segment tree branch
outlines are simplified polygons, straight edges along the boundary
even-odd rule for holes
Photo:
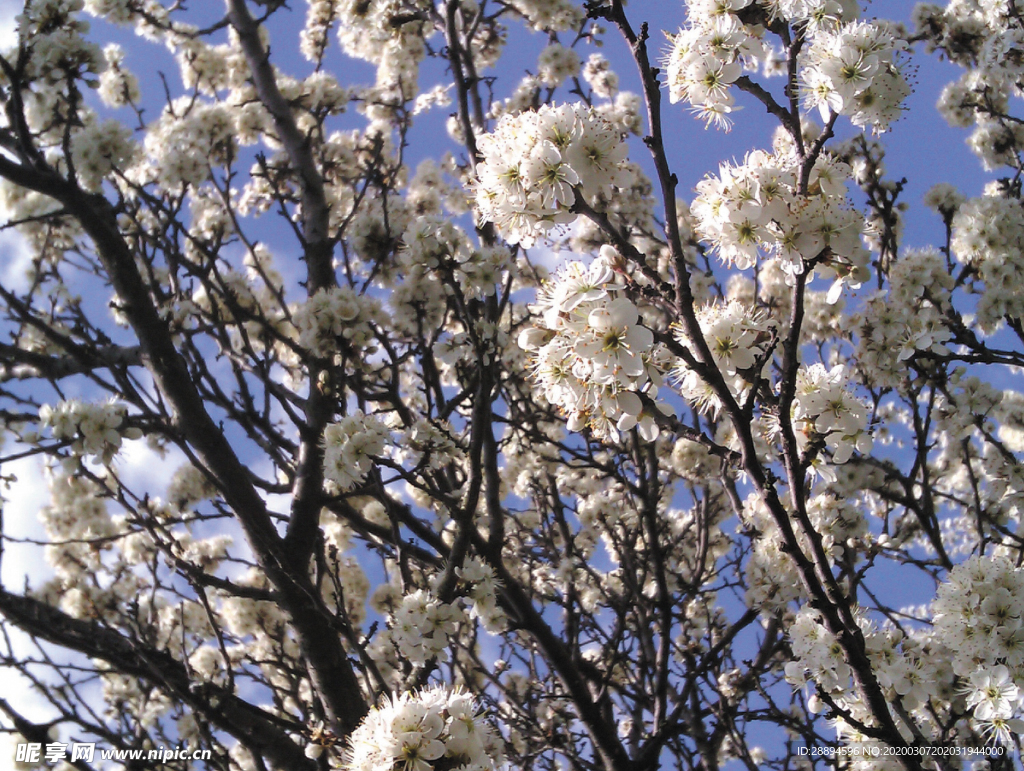
[[[0,589],[0,614],[28,634],[110,664],[113,671],[142,679],[167,692],[204,715],[210,722],[251,747],[256,748],[275,764],[283,768],[314,771],[317,767],[289,737],[280,720],[215,684],[196,682],[190,678],[184,665],[165,652],[143,647],[141,643],[101,625],[77,619],[40,601]]]
[[[330,210],[326,197],[323,178],[317,166],[309,140],[299,129],[292,109],[279,90],[274,69],[260,40],[258,24],[249,13],[245,0],[225,0],[230,21],[238,36],[252,73],[252,78],[258,97],[273,119],[275,127],[291,163],[298,173],[301,190],[302,240],[307,271],[306,294],[311,297],[319,291],[337,285],[333,266],[333,239],[329,236]],[[309,395],[305,407],[305,425],[300,428],[301,441],[297,458],[290,519],[284,542],[286,552],[296,569],[306,569],[315,546],[323,500],[323,450],[320,445],[324,430],[333,414],[333,400],[318,387],[322,373],[330,374],[324,363],[312,359],[309,363]]]

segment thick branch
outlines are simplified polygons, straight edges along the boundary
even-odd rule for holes
[[[92,371],[92,369],[138,366],[142,364],[142,351],[140,346],[125,347],[113,345],[94,348],[89,351],[90,356],[95,361],[86,361],[76,355],[54,356],[37,353],[6,344],[0,344],[0,382],[41,378],[55,380]]]
[[[0,614],[30,635],[108,663],[118,672],[150,682],[203,715],[213,724],[262,754],[281,768],[314,770],[316,766],[290,738],[278,719],[221,687],[211,683],[196,683],[190,678],[184,665],[165,652],[147,648],[115,631],[95,623],[76,619],[40,601],[0,590]]]
[[[122,309],[139,340],[143,359],[158,388],[171,408],[173,428],[190,444],[204,467],[209,471],[226,501],[238,518],[262,568],[281,593],[283,606],[290,616],[310,668],[311,679],[323,701],[328,718],[338,735],[345,735],[356,727],[368,709],[339,637],[330,620],[330,615],[303,567],[297,568],[284,555],[283,545],[264,502],[253,485],[248,470],[209,413],[184,360],[175,347],[170,330],[155,307],[131,249],[119,231],[116,210],[102,195],[87,194],[52,170],[37,171],[0,157],[0,175],[19,185],[47,195],[61,202],[92,240],[108,278],[123,304]]]
[[[337,284],[333,266],[333,241],[330,237],[330,209],[326,198],[323,179],[317,167],[308,137],[299,130],[292,108],[280,92],[273,67],[259,37],[259,26],[250,14],[244,0],[225,0],[230,21],[238,36],[252,73],[252,78],[258,97],[273,119],[276,130],[292,165],[298,173],[301,190],[302,237],[307,273],[306,289],[309,296]],[[296,569],[306,569],[314,548],[323,501],[323,451],[319,443],[333,412],[332,400],[317,388],[322,372],[327,372],[323,364],[313,361],[309,370],[310,393],[306,403],[305,418],[297,460],[290,519],[285,541],[286,550]]]

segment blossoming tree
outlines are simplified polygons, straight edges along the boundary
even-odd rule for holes
[[[26,0],[14,46],[0,57],[0,196],[30,258],[1,284],[0,406],[5,480],[39,469],[50,499],[40,512],[48,571],[0,586],[0,664],[19,689],[0,693],[0,725],[21,743],[89,741],[126,750],[185,744],[211,749],[205,768],[246,770],[482,771],[500,768],[630,771],[836,764],[853,768],[958,769],[986,746],[995,766],[1019,748],[1024,680],[1024,396],[1022,120],[1010,110],[1024,78],[1024,20],[1013,0],[960,0],[916,10],[916,29],[862,17],[853,0],[695,0],[677,9],[662,56],[639,8],[607,0],[309,0],[296,56],[287,53],[299,10],[274,1],[226,0],[223,10],[155,0]],[[913,251],[902,244],[903,183],[885,178],[881,135],[901,115],[914,48],[936,50],[966,70],[939,105],[995,177],[977,199],[944,185],[930,191],[937,248]],[[767,122],[762,146],[708,174],[693,193],[678,188],[664,126],[726,128],[739,118]],[[180,71],[146,94],[136,74],[149,48],[175,57]],[[503,53],[535,33],[544,40],[537,64],[520,81]],[[373,67],[373,84],[351,82],[331,45]],[[628,92],[598,43],[633,61]],[[447,138],[421,130],[437,109],[451,110]],[[0,555],[31,549],[5,522]],[[150,458],[154,474],[127,474],[130,455]],[[61,770],[104,768],[100,758],[62,761]]]

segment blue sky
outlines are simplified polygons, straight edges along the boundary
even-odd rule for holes
[[[920,197],[936,182],[952,182],[969,195],[979,194],[987,176],[965,146],[966,130],[949,128],[934,108],[942,87],[961,73],[959,69],[920,52],[915,58],[914,92],[908,100],[906,113],[882,139],[888,147],[887,166],[891,179],[908,178],[904,200],[909,203],[905,245],[918,246],[941,243],[944,234],[938,217],[923,207]],[[774,122],[753,99],[739,93],[739,102],[745,105],[731,133],[706,128],[681,105],[665,105],[665,128],[670,163],[680,179],[679,196],[692,200],[694,186],[705,174],[715,172],[720,162],[741,157],[750,149],[769,146]],[[127,49],[127,65],[138,74],[150,108],[147,117],[153,120],[161,110],[163,90],[159,73],[166,74],[173,88],[178,76],[174,60],[163,47],[137,40],[130,31],[95,22],[93,30],[98,41],[117,40]],[[511,42],[496,74],[502,79],[496,90],[499,96],[508,94],[525,71],[535,69],[536,56],[547,42],[540,36],[524,34],[520,25],[512,23]],[[652,50],[660,52],[667,46],[658,30],[673,31],[686,21],[683,3],[635,0],[626,7],[635,26],[650,21]],[[447,150],[458,151],[444,133],[443,124],[450,108],[441,108],[418,119],[408,157],[411,168],[424,157],[437,157]],[[297,54],[297,32],[306,13],[303,0],[294,0],[284,29],[275,33],[272,43],[278,67],[297,78],[308,74],[311,66]],[[634,68],[625,45],[614,30],[610,30],[600,51],[610,58],[621,77],[623,89],[638,90]],[[334,40],[328,62],[345,84],[373,82],[372,68],[345,58]],[[18,251],[16,236],[7,232],[0,235],[0,273],[6,282],[15,276]],[[0,45],[14,41],[13,17],[21,8],[21,0],[0,0]],[[909,22],[913,2],[877,2],[864,13]],[[424,64],[422,82],[425,87],[444,80],[444,66],[435,61]],[[215,20],[221,12],[221,3],[196,4],[202,23]],[[31,495],[14,504],[33,520],[40,490],[37,485]],[[640,141],[633,141],[633,158],[646,163],[647,153]],[[342,117],[343,125],[361,126],[363,118],[354,113]],[[585,44],[578,49],[582,60],[597,49]],[[781,91],[781,79],[771,79],[767,87],[776,92]],[[7,562],[4,573],[8,580],[14,566]],[[854,193],[855,202],[862,203],[863,196]],[[9,516],[8,523],[17,522],[21,517]],[[265,236],[273,243],[274,234]]]
[[[943,242],[940,218],[923,207],[920,197],[936,182],[952,182],[969,195],[979,194],[987,176],[965,146],[966,130],[949,128],[934,107],[943,86],[960,75],[960,69],[920,52],[914,59],[913,90],[905,114],[882,139],[888,147],[887,166],[891,179],[908,178],[904,200],[909,203],[905,245],[921,246]],[[681,105],[665,105],[665,132],[670,163],[679,177],[679,196],[692,200],[694,186],[705,174],[715,172],[720,162],[741,157],[751,149],[769,146],[775,123],[754,100],[741,93],[737,96],[745,108],[738,114],[735,128],[730,133],[706,128]],[[129,31],[95,21],[93,31],[97,42],[119,41],[127,51],[127,65],[139,75],[150,119],[155,119],[162,107],[163,89],[159,74],[165,73],[173,89],[178,80],[176,62],[162,46],[140,41]],[[20,472],[24,482],[5,496],[12,502],[7,513],[8,535],[41,535],[35,516],[46,495],[36,460],[4,467],[5,473]],[[547,42],[542,36],[524,34],[521,25],[513,21],[509,45],[497,73],[501,81],[495,89],[500,97],[509,93],[526,70],[535,70],[536,56]],[[667,45],[659,30],[673,31],[686,21],[683,3],[635,0],[626,7],[634,26],[650,21],[652,50],[660,54]],[[291,12],[283,11],[285,26],[274,34],[272,45],[277,65],[286,73],[301,78],[310,72],[310,65],[298,55],[297,34],[305,15],[305,2],[293,0]],[[438,157],[445,151],[459,151],[444,133],[444,121],[451,108],[442,108],[417,119],[408,156],[410,168],[425,157]],[[622,89],[638,90],[635,70],[624,43],[614,30],[609,30],[601,50],[585,44],[578,49],[582,60],[597,49],[606,55],[620,75]],[[327,64],[345,85],[373,82],[373,71],[367,64],[347,59],[333,40]],[[139,447],[122,461],[134,471],[161,475],[151,489],[160,490],[178,462],[155,464],[150,452]],[[7,282],[14,276],[19,248],[13,233],[0,233],[0,273]],[[4,578],[9,585],[19,585],[18,578],[39,556],[18,548],[4,562]],[[913,2],[876,2],[864,14],[909,22]],[[13,18],[21,10],[21,0],[0,0],[0,45],[14,41]],[[427,87],[446,79],[443,64],[430,60],[423,66],[422,86]],[[218,2],[194,5],[204,23],[215,21],[223,6]],[[260,233],[274,246],[287,247],[289,234]],[[648,166],[646,148],[634,139],[632,157]],[[365,121],[355,112],[341,118],[342,125],[357,127]],[[781,92],[782,80],[774,78],[766,83],[771,91]],[[854,200],[861,205],[864,197],[855,191]],[[841,136],[849,133],[848,125],[840,128]]]
[[[908,178],[904,200],[910,204],[904,245],[919,246],[941,243],[944,236],[939,218],[922,206],[920,197],[936,182],[951,182],[968,195],[977,195],[988,178],[964,144],[968,131],[948,127],[934,107],[943,86],[960,75],[959,69],[919,52],[914,87],[904,116],[882,139],[888,147],[887,166],[891,179]],[[750,149],[769,146],[775,124],[757,103],[741,94],[739,100],[747,108],[738,114],[736,128],[730,133],[707,129],[681,105],[666,106],[665,113],[669,160],[680,180],[679,195],[692,200],[694,186],[705,174],[715,172],[720,162],[742,157]],[[174,83],[177,79],[175,62],[162,47],[136,41],[130,32],[96,24],[97,40],[115,39],[127,48],[127,65],[138,73],[151,107],[149,119],[159,114],[162,91],[158,72],[164,71]],[[39,484],[39,463],[33,461],[3,468],[4,473],[19,472],[23,481],[4,496],[12,502],[7,511],[7,534],[41,536],[35,513],[45,502],[45,486]],[[664,46],[658,29],[673,31],[686,21],[683,3],[634,0],[626,7],[636,26],[645,19],[651,23],[653,49],[660,52]],[[513,40],[497,74],[505,81],[497,88],[500,95],[508,94],[526,69],[535,70],[536,56],[546,42],[540,37],[513,32]],[[424,157],[441,155],[445,150],[457,150],[444,133],[445,108],[422,118],[412,138],[410,167]],[[309,64],[297,56],[297,36],[278,33],[273,42],[278,67],[299,78],[309,73]],[[601,51],[610,59],[621,76],[623,89],[637,90],[635,71],[622,40],[611,30]],[[20,586],[19,576],[30,571],[37,575],[39,551],[21,548],[8,551],[3,565],[5,585]],[[160,490],[177,463],[155,464],[153,456],[141,448],[123,460],[131,474],[151,474],[155,468],[164,478],[151,486]],[[344,84],[373,82],[371,68],[345,59],[333,41],[330,61]],[[909,21],[913,2],[876,2],[864,15]],[[21,8],[21,1],[0,0],[0,46],[13,40],[13,17]],[[3,234],[0,239],[0,275],[6,275],[18,249],[16,243]],[[444,77],[443,69],[433,62],[425,66],[424,86]],[[292,28],[297,32],[305,13],[305,3],[292,0]],[[222,6],[216,2],[194,4],[206,17],[216,16]],[[645,160],[647,152],[638,140],[633,145],[634,159]],[[350,126],[362,125],[361,116],[351,115],[343,119]],[[770,89],[780,93],[782,82],[776,78],[768,83]],[[579,51],[583,60],[595,49],[584,45]],[[861,205],[864,196],[854,195],[855,202]]]

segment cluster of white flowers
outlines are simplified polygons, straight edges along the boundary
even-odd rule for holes
[[[402,597],[401,604],[394,612],[390,621],[390,636],[401,657],[415,665],[422,665],[434,658],[446,661],[449,638],[456,633],[457,625],[465,617],[458,605],[441,602],[427,591],[418,590]]]
[[[320,525],[332,566],[338,578],[338,585],[333,582],[323,582],[323,595],[327,607],[343,609],[354,626],[362,625],[366,616],[366,602],[371,583],[362,568],[352,546],[353,532],[346,522],[325,509],[321,513]],[[363,516],[376,524],[388,523],[387,514],[378,502],[373,502],[380,511],[381,517],[370,516],[368,506],[363,506]]]
[[[596,436],[617,439],[617,432],[637,427],[644,438],[652,441],[659,433],[653,415],[645,413],[639,392],[655,400],[662,381],[661,369],[653,360],[655,353],[653,332],[641,324],[637,307],[626,297],[621,295],[622,285],[614,283],[615,274],[610,265],[614,251],[604,246],[601,257],[588,266],[576,261],[570,262],[547,284],[534,309],[537,313],[539,325],[528,328],[519,335],[519,345],[533,354],[533,374],[546,399],[566,413],[570,430],[578,430],[589,424]]]
[[[583,17],[582,8],[568,0],[512,0],[508,5],[527,19],[534,29],[540,31],[562,32],[577,28]]]
[[[348,286],[321,289],[294,310],[293,321],[299,333],[299,345],[322,357],[338,352],[340,342],[355,348],[364,348],[372,342],[374,332],[372,323],[379,320],[380,312],[379,303],[374,298],[361,295]]]
[[[830,30],[822,30],[813,39],[801,70],[806,104],[819,108],[823,120],[828,120],[830,112],[850,117],[852,124],[861,127],[871,127],[877,132],[883,132],[900,116],[902,102],[910,93],[910,88],[900,70],[899,52],[907,46],[888,27],[868,22],[851,22]]]
[[[951,570],[946,581],[939,586],[932,610],[934,617],[933,638],[949,649],[954,673],[963,678],[970,678],[979,670],[988,671],[1000,663],[1008,666],[1015,682],[1024,684],[1024,571],[1017,569],[1009,559],[974,556]]]
[[[853,672],[846,660],[842,647],[831,633],[823,625],[819,613],[805,605],[798,612],[788,631],[794,661],[789,662],[785,668],[787,682],[795,686],[804,686],[808,669],[817,683],[827,692],[834,693],[843,691],[849,684]],[[849,699],[856,700],[860,696],[852,691]]]
[[[498,585],[491,567],[476,557],[469,557],[457,572],[461,582],[465,584],[466,597],[471,603],[470,614],[473,618],[478,619],[487,631],[496,633],[503,631],[506,627],[507,617],[497,602],[497,591]]]
[[[342,20],[338,27],[338,38],[345,52],[352,56],[376,63],[393,52],[388,49],[400,47],[403,42],[408,43],[411,38],[422,35],[422,24],[411,18],[405,23],[394,23],[395,19],[425,5],[421,0],[407,4],[390,0],[333,0],[331,9],[326,3],[317,3],[316,11],[321,17],[321,23],[331,21],[335,18]]]
[[[750,606],[775,612],[792,601],[803,597],[800,579],[792,558],[784,552],[782,534],[760,497],[753,493],[745,500],[742,518],[742,525],[754,534],[753,549],[745,568],[747,583],[746,601]],[[830,562],[842,559],[848,548],[868,533],[866,520],[856,506],[831,494],[816,494],[807,501],[806,510]],[[799,533],[801,548],[808,552],[810,547],[805,533]]]
[[[868,410],[866,406],[850,392],[851,373],[847,367],[839,365],[827,370],[820,362],[807,367],[803,366],[798,370],[792,416],[800,449],[804,449],[813,439],[823,439],[832,452],[832,462],[839,464],[847,462],[854,451],[865,453],[871,451],[872,441],[867,429]]]
[[[312,0],[308,3],[308,7],[305,25],[300,35],[300,50],[304,57],[311,61],[316,62],[320,61],[329,43],[329,34],[331,26],[336,20],[338,12],[338,4],[333,0]]]
[[[408,299],[420,303],[427,303],[427,294],[445,295],[453,293],[453,286],[457,286],[466,298],[480,298],[494,294],[498,285],[514,267],[510,251],[501,246],[476,249],[462,229],[440,216],[429,215],[413,218],[402,236],[403,249],[400,260],[405,278],[405,290],[414,294]]]
[[[933,619],[932,628],[906,635],[894,629],[876,629],[863,613],[857,616],[872,667],[888,699],[898,699],[926,732],[940,732],[928,705],[930,699],[957,702],[967,709],[973,727],[992,742],[1009,743],[1015,734],[1024,733],[1024,630],[1021,619],[1024,614],[1024,572],[1006,558],[974,556],[953,568],[938,590],[930,609]],[[808,676],[842,708],[850,709],[854,716],[868,714],[851,681],[852,672],[835,637],[824,626],[817,612],[806,606],[799,611],[789,633],[795,660],[786,665],[786,678],[793,686],[804,686]],[[857,731],[839,720],[839,728],[849,741],[860,738]],[[912,738],[909,728],[900,719],[896,720],[907,741]],[[820,703],[812,696],[812,708]]]
[[[890,268],[887,292],[878,293],[867,301],[861,328],[859,359],[868,377],[875,383],[895,386],[906,374],[906,361],[919,353],[948,354],[945,344],[951,336],[942,312],[953,288],[954,281],[942,256],[934,250],[906,250]]]
[[[346,231],[349,246],[360,259],[369,264],[378,263],[388,258],[394,247],[398,238],[412,222],[414,215],[405,208],[400,200],[388,201],[386,209],[384,202],[378,198],[369,198],[353,210],[353,215]],[[350,162],[357,161],[352,157],[360,149],[354,137],[348,148],[340,141],[337,147],[340,157]],[[339,213],[347,211],[347,205],[340,207]]]
[[[965,201],[953,217],[952,252],[962,263],[971,266],[984,287],[977,304],[977,320],[983,330],[991,332],[1001,325],[1006,317],[1024,317],[1024,293],[1020,293],[1020,277],[1024,271],[1024,208],[1018,200],[991,194]]]
[[[23,12],[16,17],[19,35],[24,44],[31,42],[26,49],[25,76],[30,80],[40,80],[57,90],[71,76],[83,77],[88,74],[100,74],[105,66],[104,54],[97,45],[84,39],[83,35],[89,30],[89,24],[79,19],[78,14],[84,7],[84,0],[31,0],[25,3]]]
[[[409,692],[393,696],[371,711],[349,738],[349,747],[344,766],[347,771],[432,771],[436,768],[464,771],[492,771],[502,763],[503,755],[500,737],[482,717],[471,695],[442,686],[436,686],[413,693]]]
[[[114,171],[123,173],[132,163],[135,157],[137,148],[132,138],[132,130],[115,120],[106,120],[101,122],[92,120],[73,135],[73,151],[76,177],[82,188],[95,192],[99,191],[105,178]]]
[[[456,439],[454,431],[448,423],[441,421],[429,421],[421,419],[403,431],[400,438],[396,443],[395,460],[399,463],[405,463],[415,467],[421,464],[432,470],[437,470],[462,457],[463,452]]]
[[[480,136],[479,147],[483,159],[477,167],[476,206],[480,217],[495,224],[509,242],[530,246],[555,225],[571,223],[577,216],[572,210],[578,190],[592,204],[600,194],[609,194],[613,186],[625,185],[631,177],[625,173],[626,147],[618,130],[584,104],[554,106],[546,105],[537,110],[502,116],[492,133]]]
[[[762,151],[750,152],[741,165],[721,164],[718,177],[708,177],[697,184],[698,196],[691,207],[696,235],[714,246],[723,261],[740,269],[752,267],[762,250],[775,254],[790,277],[803,273],[810,261],[816,269],[836,277],[828,300],[837,301],[844,283],[858,287],[868,276],[867,267],[869,256],[859,242],[864,224],[863,216],[851,207],[846,196],[846,184],[850,174],[849,166],[826,153],[818,158],[809,176],[806,195],[801,195],[799,189],[799,163],[795,154],[783,150],[772,154]]]
[[[89,479],[72,471],[63,470],[48,475],[50,503],[40,510],[40,519],[48,534],[56,543],[47,547],[46,559],[60,578],[75,577],[75,581],[68,583],[77,583],[81,572],[98,561],[98,551],[87,541],[94,540],[99,543],[109,540],[118,530],[108,510],[101,488]]]
[[[123,439],[139,439],[142,435],[141,430],[128,425],[126,406],[113,401],[93,403],[72,399],[41,407],[39,413],[41,426],[49,427],[55,439],[68,442],[73,455],[77,457],[88,455],[94,460],[105,464],[110,462],[120,449]]]
[[[252,635],[258,639],[267,635],[276,636],[282,633],[287,623],[287,616],[275,603],[227,594],[222,600],[220,610],[225,623],[231,633],[240,636]],[[265,574],[257,569],[251,569],[236,579],[239,585],[263,588],[269,584]]]
[[[376,68],[376,84],[359,91],[360,109],[369,118],[371,131],[378,135],[387,132],[397,118],[399,108],[422,93],[430,93],[432,89],[420,87],[420,65],[428,51],[427,39],[439,31],[431,19],[436,10],[428,0],[318,0],[310,3],[305,26],[301,34],[301,51],[306,58],[317,62],[324,54],[332,27],[336,27],[338,39],[344,52],[350,56],[372,63]],[[491,34],[494,24],[482,20],[477,4],[471,0],[461,0],[455,13],[458,27],[474,27],[467,48],[479,57],[476,62],[480,68],[488,67],[500,53],[503,37]],[[433,101],[444,98],[444,87],[435,87]],[[414,113],[427,106],[420,102]]]
[[[426,53],[425,36],[434,30],[419,18],[426,18],[430,4],[420,0],[406,3],[395,0],[335,0],[330,3],[318,2],[311,5],[302,42],[304,56],[315,60],[325,47],[328,27],[337,20],[337,34],[343,50],[349,55],[377,65],[377,88],[367,90],[367,96],[381,106],[415,96],[419,72],[419,65]],[[371,118],[378,117],[374,109],[369,106],[367,111]]]
[[[740,20],[739,12],[751,4],[752,0],[731,0],[715,3],[703,1],[688,3],[688,26],[671,38],[672,47],[666,63],[667,80],[671,102],[688,101],[695,112],[707,122],[726,127],[732,125],[729,116],[735,109],[731,87],[745,67],[755,67],[766,56],[767,50],[762,38],[762,32]]]
[[[971,674],[963,690],[967,696],[967,707],[973,710],[974,719],[984,735],[990,737],[996,742],[1009,744],[1017,735],[1024,734],[1024,720],[1016,716],[1021,714],[1022,694],[1019,684],[1020,679],[1005,666],[1000,664],[989,668],[980,668]]]
[[[209,96],[215,96],[217,92],[230,88],[243,88],[248,66],[240,47],[237,43],[237,37],[233,31],[229,35],[229,43],[218,45],[211,45],[201,38],[184,35],[172,35],[170,42],[176,50],[176,56],[183,83],[189,89],[195,89],[199,92]],[[285,86],[288,80],[282,78],[281,86]]]
[[[215,536],[208,538],[195,539],[189,531],[175,533],[171,549],[177,557],[211,574],[228,555],[228,551],[233,544],[232,536],[224,535]]]
[[[567,48],[557,43],[553,43],[545,48],[538,57],[537,70],[537,75],[543,84],[550,87],[560,86],[567,79],[579,75],[580,71],[580,62],[578,54],[572,48]]]
[[[325,484],[329,492],[344,492],[350,490],[363,480],[372,467],[374,457],[382,455],[388,443],[389,435],[387,428],[377,416],[367,415],[357,410],[338,421],[326,427],[323,435]]]
[[[856,3],[819,0],[727,0],[723,2],[703,0],[688,3],[688,24],[675,36],[665,65],[671,102],[687,101],[704,121],[728,128],[735,110],[733,86],[744,70],[756,70],[762,62],[769,74],[779,67],[777,52],[764,41],[765,18],[799,24],[809,40],[800,58],[801,93],[806,104],[819,107],[826,121],[830,112],[849,116],[854,124],[884,131],[900,113],[902,103],[911,91],[902,74],[899,53],[905,46],[888,26],[856,21],[858,10]]]
[[[977,2],[973,0],[952,0],[944,7],[923,2],[916,6],[914,16],[920,34],[930,49],[940,49],[950,60],[966,69],[961,78],[945,86],[938,104],[939,110],[951,125],[964,128],[975,127],[967,144],[989,171],[1005,165],[1016,168],[1018,164],[1018,150],[1024,143],[1024,127],[1016,117],[1008,116],[1011,98],[1019,95],[1018,85],[1024,72],[1024,31],[1014,5],[1000,0]]]
[[[592,89],[595,95],[607,99],[613,99],[618,91],[619,83],[618,75],[612,70],[609,60],[601,54],[594,53],[590,55],[583,67],[582,73],[584,80]]]
[[[173,703],[168,695],[157,689],[150,688],[140,679],[119,673],[108,665],[100,665],[101,677],[104,697],[109,703],[116,704],[127,715],[131,715],[143,725],[147,727],[155,725],[159,719],[172,709]],[[143,600],[144,605],[149,603]]]
[[[212,498],[217,495],[217,489],[205,472],[191,463],[186,463],[178,468],[174,473],[167,488],[167,499],[176,506],[183,509],[191,506],[201,501]]]
[[[923,199],[924,204],[938,213],[946,220],[950,220],[962,204],[965,202],[966,198],[959,190],[949,183],[937,183],[927,191]]]
[[[767,355],[772,339],[774,326],[767,314],[738,300],[710,303],[697,310],[696,316],[702,333],[714,359],[714,363],[722,374],[734,396],[741,397],[759,378],[767,376],[770,359]],[[712,387],[681,359],[676,362],[674,373],[679,382],[681,395],[702,411],[717,412],[721,407],[721,400]],[[676,327],[676,338],[693,352],[693,343],[682,327]]]
[[[124,64],[124,50],[118,44],[109,44],[103,50],[106,66],[100,77],[98,93],[104,104],[110,107],[119,107],[129,104],[135,104],[139,103],[140,95],[137,78]]]
[[[852,676],[853,671],[846,659],[842,645],[824,625],[818,612],[805,606],[798,612],[789,632],[794,659],[785,666],[786,680],[796,688],[805,685],[809,676],[823,694],[841,710],[847,711],[854,720],[848,723],[844,717],[834,718],[839,738],[852,745],[875,746],[855,726],[855,721],[869,724],[874,720]],[[876,629],[864,614],[857,611],[856,619],[865,641],[866,653],[886,697],[891,703],[897,701],[912,714],[919,726],[934,726],[927,710],[929,700],[944,692],[950,674],[940,657],[930,656],[919,642],[896,631]],[[893,720],[906,742],[915,739],[912,730],[902,717],[892,714]],[[814,713],[823,706],[817,692],[808,698],[808,707]],[[869,759],[856,768],[873,769],[880,767]],[[883,759],[881,768],[887,768]]]
[[[159,120],[150,126],[143,143],[148,161],[136,170],[139,182],[154,182],[167,191],[179,191],[186,186],[196,186],[209,179],[212,165],[224,162],[236,152],[239,136],[236,126],[236,114],[227,105],[194,100],[190,97],[184,97],[176,100],[165,109]]]

